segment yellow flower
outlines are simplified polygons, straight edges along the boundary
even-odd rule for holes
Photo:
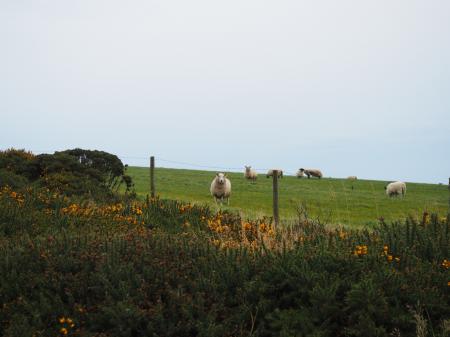
[[[68,334],[68,330],[65,328],[61,328],[60,331],[61,334],[66,335]]]
[[[73,323],[72,319],[68,318],[67,317],[66,321],[68,324],[72,324]]]
[[[392,255],[388,255],[387,258],[387,259],[390,263],[393,259],[393,256]]]
[[[61,323],[62,324],[66,322],[66,319],[64,317],[60,317],[62,318],[59,318],[59,323]]]
[[[357,245],[353,253],[353,254],[357,256],[366,255],[368,253],[368,249],[366,245]]]

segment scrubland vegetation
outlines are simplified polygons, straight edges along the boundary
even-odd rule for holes
[[[119,195],[114,192],[122,179],[132,188],[132,181],[119,169],[116,183],[108,183],[106,171],[97,166],[92,173],[92,161],[80,162],[77,155],[69,155],[81,164],[73,170],[93,174],[89,189],[74,189],[72,184],[85,183],[59,177],[76,175],[68,169],[45,170],[34,180],[2,165],[3,177],[15,175],[24,177],[20,185],[3,184],[0,191],[0,335],[9,336],[331,336],[448,336],[450,329],[450,262],[449,253],[450,225],[448,215],[426,213],[399,221],[382,221],[368,229],[325,225],[302,211],[290,226],[274,228],[270,218],[242,217],[237,211],[213,209],[207,205],[156,198],[135,199],[131,190]],[[34,155],[24,153],[14,154],[22,158],[25,167],[36,160]],[[4,152],[0,156],[0,164],[12,153]]]

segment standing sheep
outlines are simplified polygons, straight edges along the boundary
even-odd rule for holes
[[[357,180],[357,176],[350,176],[346,178],[349,180]]]
[[[244,176],[246,179],[256,181],[258,175],[256,171],[251,168],[251,166],[245,166],[245,169]]]
[[[385,187],[386,193],[389,197],[398,196],[405,196],[406,192],[406,184],[403,182],[398,181],[390,183]]]
[[[210,191],[210,192],[214,199],[216,203],[219,201],[222,203],[226,200],[228,206],[229,202],[229,200],[231,193],[231,183],[224,173],[217,173],[211,184]]]
[[[280,169],[271,169],[267,172],[266,177],[268,178],[273,176],[273,172],[276,170],[278,173],[278,178],[283,178],[283,171]]]
[[[322,177],[323,176],[321,171],[317,169],[306,169],[300,168],[298,172],[297,173],[297,177],[300,178],[304,176],[305,174],[308,178],[308,179],[312,176],[321,179]]]

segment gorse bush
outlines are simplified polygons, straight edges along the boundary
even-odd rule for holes
[[[405,223],[381,224],[372,231],[331,228],[304,217],[293,225],[276,229],[271,226],[271,219],[249,220],[229,212],[213,212],[206,207],[155,198],[142,202],[130,200],[105,203],[71,197],[42,188],[29,188],[20,192],[4,186],[0,193],[0,336],[329,336],[416,336],[418,321],[422,330],[436,336],[444,336],[450,310],[449,239],[448,217],[426,216],[419,222],[409,219]]]
[[[95,151],[79,149],[68,150],[51,154],[34,155],[23,150],[10,149],[5,151],[0,151],[0,186],[22,187],[31,183],[36,186],[45,187],[53,191],[69,195],[87,195],[92,198],[98,198],[111,197],[119,188],[124,183],[127,194],[132,192],[133,184],[132,180],[125,172],[125,167],[117,156],[101,151]]]

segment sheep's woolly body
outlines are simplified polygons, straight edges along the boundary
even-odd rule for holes
[[[390,183],[386,187],[386,194],[391,197],[393,196],[397,196],[402,195],[400,196],[405,196],[406,192],[406,184],[403,182],[398,181]]]
[[[273,176],[273,172],[276,170],[278,172],[278,176],[279,178],[283,178],[283,171],[280,169],[271,169],[267,172],[266,177],[268,178]]]
[[[222,173],[218,173],[214,179],[213,180],[210,187],[210,192],[216,202],[221,201],[219,202],[223,202],[226,200],[227,204],[229,204],[229,200],[231,193],[231,183],[229,179],[225,177],[226,176]],[[220,181],[224,181],[221,184]]]
[[[298,172],[297,173],[297,177],[300,178],[304,176],[305,174],[308,178],[308,179],[312,176],[321,179],[323,175],[321,171],[317,169],[306,169],[300,168]]]
[[[346,179],[351,180],[357,180],[357,176],[350,176]]]
[[[256,180],[258,175],[256,171],[249,166],[245,166],[245,168],[244,177],[249,180]]]

